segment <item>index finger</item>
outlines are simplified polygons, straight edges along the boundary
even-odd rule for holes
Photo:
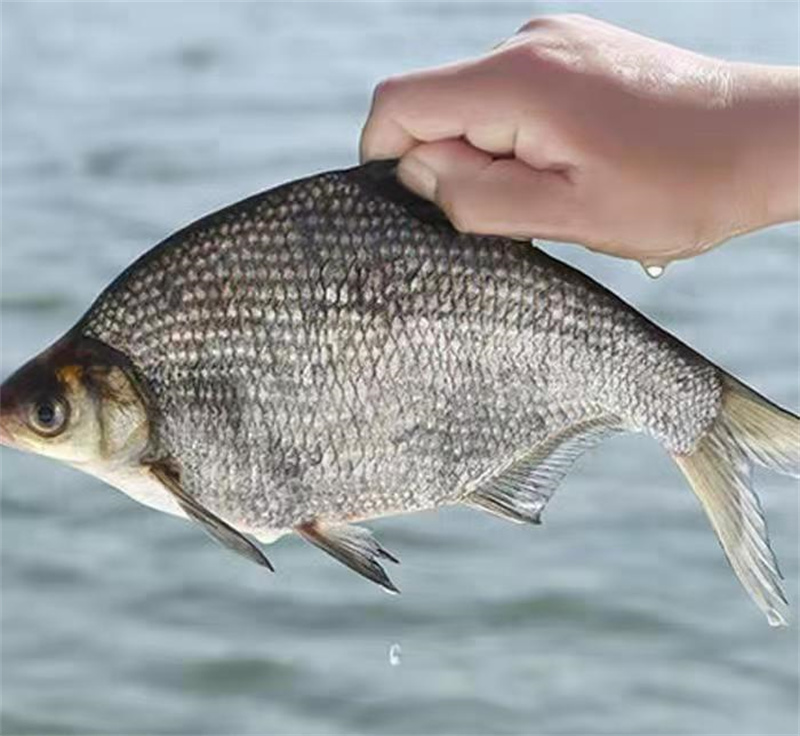
[[[481,73],[473,60],[390,78],[378,85],[373,97],[372,106],[361,136],[360,151],[361,161],[399,157],[420,143],[464,136],[470,122],[486,116],[488,99],[475,84]]]

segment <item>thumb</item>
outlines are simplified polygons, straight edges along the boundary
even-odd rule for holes
[[[401,159],[398,168],[398,177],[404,185],[421,196],[434,202],[446,213],[456,229],[477,234],[491,234],[519,238],[541,237],[546,239],[569,240],[575,232],[579,214],[574,185],[564,170],[535,169],[517,158],[496,159],[459,138],[417,145]]]

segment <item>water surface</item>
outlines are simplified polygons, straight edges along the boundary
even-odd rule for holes
[[[679,472],[655,443],[635,437],[610,440],[583,460],[557,493],[540,528],[519,527],[464,509],[375,522],[381,541],[403,559],[394,576],[404,595],[391,598],[299,540],[284,540],[269,552],[279,572],[273,577],[222,550],[189,524],[147,510],[85,475],[36,457],[2,451],[2,725],[4,734],[790,734],[798,730],[798,626],[773,631],[740,588]],[[106,283],[137,255],[177,227],[217,207],[290,178],[355,162],[358,135],[375,82],[389,74],[475,54],[501,40],[534,13],[577,6],[488,2],[356,4],[58,2],[2,4],[2,264],[0,314],[3,377],[72,324]],[[549,249],[590,272],[693,346],[776,400],[798,409],[798,227],[784,226],[755,234],[650,281],[639,267],[558,245]],[[745,60],[798,63],[798,11],[795,3],[606,3],[578,8],[699,51]],[[757,479],[794,611],[798,611],[798,487],[790,480],[765,475]],[[403,649],[398,665],[389,660],[394,643]]]

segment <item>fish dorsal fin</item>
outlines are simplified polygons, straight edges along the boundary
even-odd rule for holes
[[[399,564],[399,560],[380,546],[370,531],[362,527],[344,524],[331,525],[320,522],[310,522],[296,527],[296,531],[304,538],[356,572],[379,585],[387,591],[393,593],[399,593],[399,591],[389,578],[379,560],[384,559]]]
[[[212,513],[186,492],[181,485],[179,474],[169,465],[165,463],[156,463],[150,466],[150,471],[175,498],[177,502],[190,519],[197,522],[206,533],[222,545],[242,556],[274,572],[274,568],[260,549],[240,532]]]
[[[402,185],[397,178],[397,167],[398,161],[394,159],[372,161],[347,171],[347,174],[356,179],[360,184],[371,192],[398,205],[414,217],[426,223],[442,226],[452,230],[452,226],[444,213],[433,203],[415,194]]]
[[[579,456],[612,433],[621,429],[619,420],[614,417],[601,417],[574,425],[546,440],[494,472],[463,498],[463,502],[517,523],[541,523],[541,513],[562,480]]]

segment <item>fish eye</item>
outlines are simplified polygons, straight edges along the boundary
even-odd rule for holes
[[[32,429],[42,436],[52,437],[58,435],[66,426],[69,412],[67,403],[60,399],[44,398],[32,404],[29,411],[28,422]]]

